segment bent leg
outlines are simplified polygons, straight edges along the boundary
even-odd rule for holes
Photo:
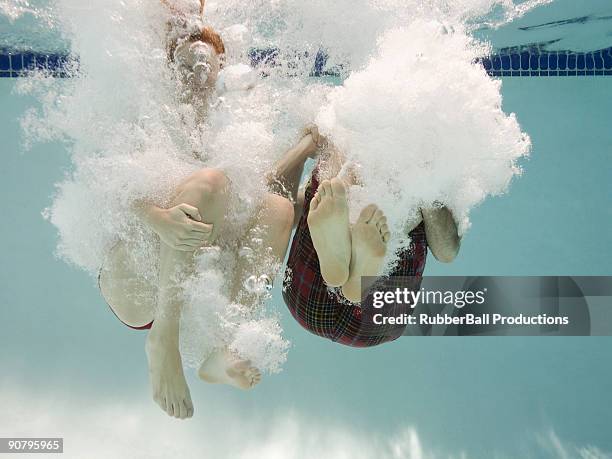
[[[230,300],[248,306],[254,306],[261,298],[257,292],[249,292],[245,287],[245,283],[248,277],[255,274],[259,276],[264,275],[273,280],[286,254],[293,224],[294,214],[293,205],[288,199],[269,193],[257,215],[247,235],[248,239],[257,241],[255,245],[251,247],[253,257],[241,257],[236,266],[230,292]],[[203,363],[198,372],[201,379],[211,383],[222,383],[245,389],[249,389],[261,381],[261,374],[249,361],[241,360],[232,354],[226,349],[217,349]]]
[[[279,161],[274,166],[268,177],[268,184],[273,192],[281,194],[288,193],[294,203],[297,199],[297,195],[300,181],[306,160],[316,152],[317,148],[311,133],[307,133],[300,140],[297,145],[287,151]]]
[[[99,278],[99,285],[102,295],[117,317],[128,326],[139,328],[151,323],[155,317],[158,291],[158,279],[145,279],[138,275],[138,269],[133,258],[130,253],[133,249],[127,241],[119,241],[111,250],[100,271]],[[187,177],[177,188],[171,206],[184,203],[197,207],[205,223],[213,224],[212,241],[216,239],[223,229],[224,215],[228,200],[228,192],[229,181],[222,172],[214,169],[202,169]]]
[[[138,278],[136,269],[129,252],[131,248],[124,242],[120,242],[113,249],[100,274],[100,289],[118,318],[131,326],[140,326],[153,321],[146,345],[150,376],[154,399],[169,415],[179,418],[191,417],[193,413],[193,406],[184,375],[179,350],[179,323],[181,308],[180,277],[192,267],[193,252],[178,251],[160,241],[160,247],[157,286]],[[191,175],[178,186],[171,205],[188,204],[197,207],[205,223],[213,224],[212,241],[222,233],[225,220],[225,211],[229,198],[229,181],[221,171],[210,169],[203,169]]]
[[[182,305],[182,295],[180,289],[180,283],[184,275],[192,269],[193,253],[177,250],[161,242],[159,268],[159,292],[155,318],[150,332],[147,337],[146,350],[149,363],[149,370],[154,400],[170,415],[179,418],[190,417],[194,411],[188,387],[184,376],[182,362],[179,350],[179,328]],[[183,203],[197,207],[204,222],[213,225],[212,242],[218,237],[224,226],[225,212],[229,198],[228,194],[229,183],[226,177],[219,171],[206,169],[197,172],[186,179],[177,189],[176,195],[171,205],[177,205]]]

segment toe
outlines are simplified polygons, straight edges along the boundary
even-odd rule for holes
[[[163,411],[164,410],[166,413],[171,414],[169,413],[168,412],[168,397],[167,397],[164,395],[162,395],[160,399],[160,403],[159,405]]]
[[[378,209],[377,205],[371,204],[363,208],[358,219],[358,222],[365,223],[369,222],[375,213]]]
[[[383,234],[383,242],[386,243],[390,240],[391,235],[390,232],[387,231],[387,232]]]
[[[337,178],[333,178],[331,181],[331,188],[333,195],[333,196],[340,197],[346,196],[346,189],[344,184],[341,180]]]
[[[259,378],[260,379],[261,379],[261,375],[260,371],[256,368],[250,368],[248,374],[248,376],[251,381],[252,382]]]
[[[242,379],[243,381],[241,385],[247,384],[245,385],[247,386],[242,388],[251,388],[255,386],[261,379],[261,375],[260,371],[256,368],[249,365],[247,368],[243,368],[241,372]]]
[[[185,410],[186,418],[191,418],[193,415],[194,410],[192,401],[189,395],[184,399],[183,403],[185,407]]]
[[[323,184],[326,182],[321,182],[318,187],[316,193],[317,194],[319,195],[319,198],[321,198],[325,196],[325,190]]]
[[[383,217],[384,219],[384,214],[381,209],[377,209],[368,223],[370,223],[377,224]]]
[[[166,400],[166,406],[167,412],[170,416],[175,417],[177,417],[178,413],[178,406],[174,395],[172,394],[168,394]]]
[[[194,411],[194,410],[193,406],[189,406],[187,409],[187,418],[189,418],[193,417]]]
[[[319,191],[320,193],[322,188],[323,192],[323,195],[326,196],[332,196],[333,194],[331,184],[332,183],[328,180],[324,180],[321,184]]]
[[[233,381],[233,385],[245,390],[250,389],[253,385],[254,377],[260,372],[256,368],[252,366],[250,360],[239,360],[232,364],[227,370],[227,374]]]
[[[167,402],[167,411],[170,416],[175,417],[176,417],[175,408],[176,402],[172,399]]]
[[[187,409],[185,405],[184,400],[181,400],[178,404],[178,418],[181,419],[185,419],[187,416]]]
[[[240,388],[245,390],[251,388],[252,386],[251,378],[246,374],[246,370],[242,370],[244,371],[236,372],[230,377],[234,380],[234,385]]]
[[[321,200],[319,193],[316,193],[314,197],[312,199],[310,203],[310,210],[311,210],[315,211],[317,208],[320,202],[320,198]]]
[[[178,399],[177,398],[173,404],[174,412],[174,417],[178,419],[182,419],[182,400]]]
[[[256,372],[251,372],[247,379],[248,379],[250,387],[254,387],[258,382],[260,379],[259,377],[258,379]]]

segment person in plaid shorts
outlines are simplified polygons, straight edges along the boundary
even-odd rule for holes
[[[346,193],[347,179],[336,176],[342,167],[343,160],[340,154],[329,148],[320,158],[301,197],[297,199],[298,206],[296,231],[290,249],[283,286],[283,298],[294,319],[304,328],[314,334],[348,346],[357,347],[370,347],[394,340],[403,334],[406,325],[375,325],[372,308],[362,308],[362,287],[366,291],[372,286],[362,285],[362,276],[378,277],[376,283],[400,276],[408,279],[410,289],[418,290],[429,250],[441,262],[451,262],[457,254],[460,242],[455,221],[447,207],[421,209],[422,219],[409,226],[410,245],[399,253],[396,261],[388,276],[378,278],[390,235],[383,212],[375,205],[366,206],[354,225],[349,225]],[[392,315],[412,312],[409,305],[395,305]],[[310,131],[320,147],[324,143],[315,126],[311,126]],[[292,175],[295,190],[295,177],[301,176],[303,164]],[[332,180],[320,180],[322,168]]]

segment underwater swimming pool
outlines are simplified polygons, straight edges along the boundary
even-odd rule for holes
[[[146,364],[142,351],[143,335],[120,326],[105,304],[90,276],[54,258],[56,231],[40,214],[51,202],[54,186],[72,166],[63,143],[37,145],[25,153],[19,120],[38,101],[15,93],[16,78],[1,78],[0,83],[0,135],[4,162],[0,170],[0,184],[5,210],[0,225],[0,237],[4,244],[0,271],[1,375],[0,382],[0,431],[15,436],[65,436],[65,453],[70,457],[236,457],[248,458],[311,457],[386,457],[549,458],[608,458],[612,450],[610,402],[612,344],[609,338],[515,338],[421,339],[404,337],[390,345],[364,350],[347,349],[304,332],[289,316],[277,287],[272,298],[292,347],[283,373],[270,377],[252,393],[238,393],[222,386],[212,391],[188,375],[198,415],[187,425],[161,417],[149,402]],[[446,266],[429,259],[425,275],[612,275],[610,252],[612,245],[612,129],[612,77],[588,75],[503,78],[503,110],[514,113],[533,142],[532,153],[508,194],[488,200],[471,213],[471,229],[462,242],[460,258]],[[518,45],[555,53],[562,49],[586,54],[612,46],[612,8],[608,1],[577,2],[557,0],[498,30],[481,30],[477,33],[490,37],[496,51],[513,56]],[[0,24],[4,46],[20,45],[10,52],[32,52],[23,36],[32,25],[8,24],[5,16]],[[500,58],[500,73],[506,62]]]

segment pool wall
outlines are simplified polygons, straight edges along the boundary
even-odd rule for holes
[[[480,59],[484,67],[491,76],[516,77],[581,76],[612,76],[612,47],[589,52],[557,51],[547,51],[535,46],[530,47],[517,47],[503,49],[496,53]],[[65,77],[71,75],[67,64],[78,61],[67,54],[49,54],[30,52],[0,52],[0,77],[20,77],[26,75],[31,69],[46,69],[56,77]],[[316,77],[325,76],[337,76],[336,66],[327,66],[327,54],[321,49],[314,58],[311,75]],[[251,65],[256,66],[262,62],[271,63],[279,50],[272,48],[267,49],[253,49],[250,53]]]

